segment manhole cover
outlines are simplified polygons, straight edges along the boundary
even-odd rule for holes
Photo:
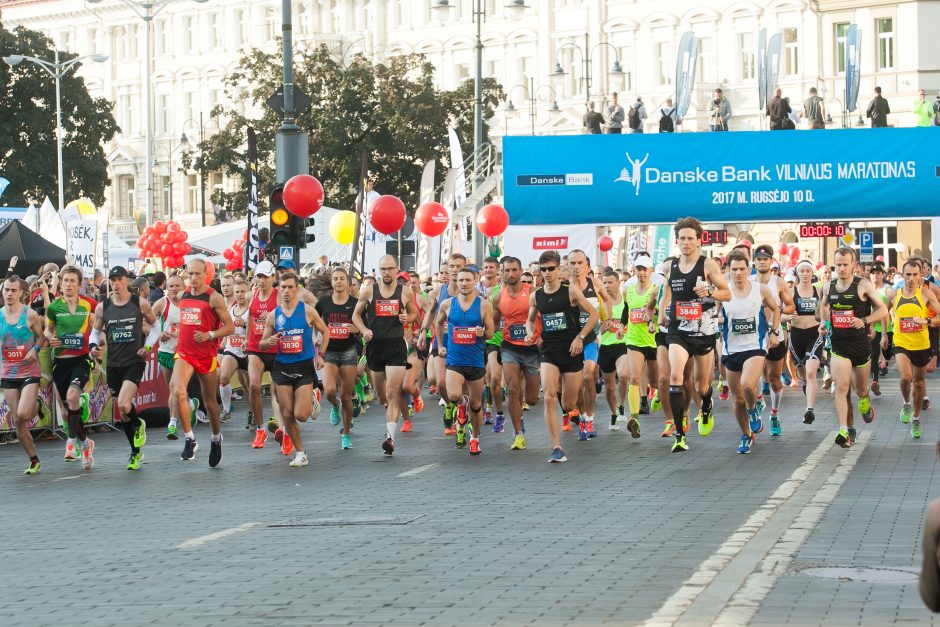
[[[326,527],[368,525],[405,525],[423,516],[424,515],[408,515],[410,516],[387,517],[362,517],[328,518],[300,517],[274,523],[268,525],[269,528],[300,527]]]
[[[871,567],[813,567],[804,569],[800,572],[808,575],[822,578],[869,583],[892,584],[901,585],[918,583],[918,573],[911,570]]]

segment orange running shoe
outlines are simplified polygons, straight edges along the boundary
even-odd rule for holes
[[[570,417],[567,413],[562,416],[562,423],[561,430],[570,432],[572,429],[571,424]]]
[[[64,461],[69,462],[74,462],[79,460],[80,456],[75,445],[74,441],[72,441],[67,443],[64,457]]]
[[[480,455],[482,451],[481,450],[479,442],[479,439],[471,438],[470,441],[470,455]]]
[[[413,406],[415,413],[421,413],[425,405],[423,400],[420,395],[413,397]]]
[[[252,446],[253,449],[259,449],[263,448],[268,437],[267,431],[260,429],[256,429],[256,434]]]
[[[438,394],[438,390],[436,385],[430,385],[429,388],[429,394],[433,396]]]
[[[675,428],[674,424],[672,420],[666,420],[665,423],[665,427],[662,433],[661,432],[661,437],[674,437],[675,433]]]
[[[281,448],[281,453],[286,456],[291,455],[294,450],[294,447],[290,437],[288,434],[284,433],[282,437]]]
[[[410,418],[405,418],[400,431],[403,433],[410,433],[413,429],[413,424]]]
[[[451,436],[455,435],[457,431],[455,426],[451,425],[450,427],[446,427],[444,430],[444,435],[447,436]]]

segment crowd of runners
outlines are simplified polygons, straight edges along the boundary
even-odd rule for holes
[[[164,296],[152,304],[131,290],[127,269],[111,268],[109,294],[99,302],[82,293],[82,270],[67,266],[57,273],[57,295],[31,307],[24,280],[11,275],[3,282],[2,389],[18,439],[30,460],[26,474],[36,474],[41,466],[28,425],[43,407],[37,395],[43,375],[52,379],[66,432],[65,460],[93,468],[95,442],[88,436],[89,398],[83,391],[94,368],[102,367],[116,408],[114,416],[130,447],[127,469],[139,470],[148,431],[133,402],[153,350],[169,384],[167,440],[183,440],[179,459],[193,461],[199,449],[193,422],[197,414],[209,423],[209,467],[222,463],[222,423],[231,419],[234,377],[248,394],[247,428],[255,430],[250,446],[263,450],[271,432],[293,468],[309,464],[300,424],[318,416],[321,399],[326,401],[343,450],[353,448],[354,420],[374,401],[385,406],[385,433],[375,439],[384,455],[394,455],[401,433],[439,430],[437,418],[415,419],[435,412],[422,396],[438,397],[444,433],[471,455],[481,455],[483,435],[512,429],[511,451],[526,450],[526,416],[541,400],[552,463],[567,461],[560,432],[577,429],[579,442],[597,438],[605,401],[611,432],[625,428],[634,439],[646,433],[640,417],[663,411],[663,431],[673,452],[688,451],[692,415],[700,436],[710,436],[716,423],[715,398],[730,400],[740,436],[737,453],[750,453],[768,421],[771,437],[784,433],[779,411],[786,388],[791,402],[804,404],[803,423],[813,424],[820,387],[834,394],[836,445],[850,448],[858,437],[854,408],[866,424],[876,419],[870,394],[880,395],[879,378],[894,361],[903,401],[898,417],[920,439],[922,413],[930,408],[924,376],[935,369],[940,343],[940,289],[927,261],[912,257],[888,280],[881,264],[860,264],[853,248],[836,249],[831,267],[800,260],[791,276],[781,276],[772,247],[741,242],[723,259],[708,257],[702,253],[702,226],[695,218],[683,218],[673,229],[679,254],[657,265],[643,252],[631,261],[635,272],[628,279],[610,267],[594,266],[584,251],[543,251],[536,263],[524,265],[518,257],[486,258],[478,269],[458,253],[449,258],[438,282],[427,290],[415,273],[402,272],[393,256],[381,257],[377,275],[359,280],[340,267],[303,282],[290,263],[259,262],[251,277],[226,276],[217,290],[209,286],[206,262],[193,259],[182,274],[168,277]],[[38,353],[48,345],[54,353],[50,373],[43,373]],[[265,420],[262,394],[269,381],[273,416]]]

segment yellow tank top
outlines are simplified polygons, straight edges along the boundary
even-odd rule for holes
[[[913,322],[914,317],[928,318],[927,308],[922,297],[921,287],[910,297],[903,296],[903,289],[897,291],[892,307],[894,315],[893,328],[893,341],[894,345],[907,350],[923,350],[931,348],[928,331],[928,325]]]

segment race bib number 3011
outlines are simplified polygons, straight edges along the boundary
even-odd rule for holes
[[[20,346],[4,347],[3,352],[4,361],[12,363],[22,362],[25,358],[27,353],[27,347],[21,344]]]

